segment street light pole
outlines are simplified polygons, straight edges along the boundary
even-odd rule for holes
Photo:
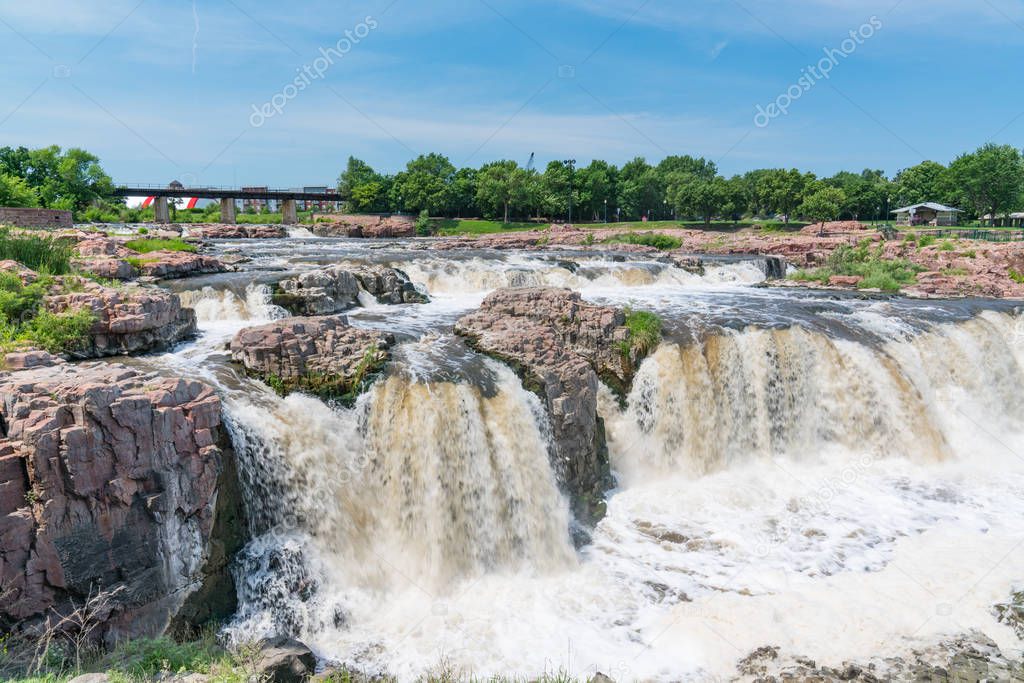
[[[604,221],[607,225],[608,221],[608,201],[606,198],[604,201]]]

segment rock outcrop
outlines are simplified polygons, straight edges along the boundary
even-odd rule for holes
[[[204,384],[145,373],[116,364],[62,364],[0,374],[0,584],[4,592],[0,605],[0,626],[26,628],[49,615],[65,613],[91,599],[94,605],[105,604],[94,617],[103,622],[96,634],[109,640],[161,634],[192,593],[218,581],[215,592],[235,593],[227,572],[207,572],[212,546],[219,541],[212,536],[219,517],[241,519],[241,501],[223,494],[226,463],[233,457],[221,421],[221,403],[212,389]]]
[[[248,372],[262,379],[280,393],[306,391],[325,398],[353,401],[365,384],[386,362],[394,339],[390,334],[350,327],[345,316],[289,318],[242,330],[234,337],[229,346],[233,360],[243,365]]]
[[[313,223],[310,229],[313,234],[322,237],[386,238],[415,237],[415,217],[405,215],[380,216],[366,215],[333,215],[326,217],[327,221]]]
[[[190,237],[204,239],[217,239],[221,240],[232,239],[276,239],[288,237],[288,231],[281,225],[245,225],[213,224],[198,226],[194,225],[188,227],[188,233]]]
[[[296,315],[306,316],[330,315],[342,312],[359,305],[360,290],[364,290],[383,304],[426,303],[429,299],[417,290],[406,274],[399,270],[383,266],[368,266],[353,268],[336,266],[307,273],[279,282],[273,295],[273,302]]]
[[[604,516],[604,494],[614,485],[610,470],[603,422],[597,411],[600,378],[623,393],[631,383],[634,361],[628,351],[629,331],[625,326],[625,313],[613,308],[584,303],[578,293],[563,289],[530,288],[498,290],[487,297],[479,310],[459,320],[454,330],[475,349],[509,363],[524,379],[525,387],[539,394],[546,403],[552,422],[554,467],[571,496],[577,521],[590,527]]]
[[[54,313],[81,310],[91,310],[96,321],[89,333],[88,342],[81,348],[71,354],[79,358],[92,358],[166,350],[196,333],[197,325],[195,311],[182,307],[179,296],[158,288],[127,285],[117,288],[105,287],[93,282],[80,280],[75,290],[47,296],[44,300],[45,308]]]
[[[225,272],[229,268],[216,257],[190,252],[180,251],[158,251],[142,254],[132,251],[123,245],[128,240],[92,234],[88,234],[77,243],[78,256],[75,260],[75,266],[82,271],[109,279],[128,280],[139,275],[159,279],[176,279]]]

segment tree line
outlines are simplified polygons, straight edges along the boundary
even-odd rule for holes
[[[903,170],[890,179],[882,170],[844,171],[824,178],[796,169],[760,169],[727,178],[721,175],[714,161],[688,155],[668,157],[653,165],[640,156],[619,167],[599,159],[580,167],[569,161],[551,161],[543,171],[508,160],[490,162],[478,168],[456,168],[445,155],[434,153],[419,156],[396,174],[379,173],[364,161],[350,157],[337,183],[350,211],[366,213],[421,212],[448,217],[481,217],[498,220],[570,220],[581,222],[659,220],[738,221],[746,217],[876,220],[888,220],[894,208],[929,201],[938,202],[962,209],[967,220],[989,215],[998,216],[1024,208],[1024,154],[1013,146],[987,144],[973,152],[962,154],[947,166],[930,160]],[[123,207],[124,199],[112,197],[114,185],[96,156],[82,149],[53,146],[36,149],[0,147],[0,205],[70,209],[80,216],[88,209]]]
[[[543,171],[523,167],[513,160],[496,161],[477,168],[456,168],[446,156],[434,153],[419,156],[396,174],[380,174],[364,161],[351,156],[338,181],[339,192],[348,199],[350,211],[367,213],[422,212],[448,217],[481,217],[509,222],[515,219],[569,220],[570,209],[574,221],[689,219],[710,223],[714,220],[738,221],[743,218],[776,216],[785,221],[798,217],[816,220],[888,220],[893,209],[923,202],[937,202],[963,209],[968,220],[990,214],[998,216],[1024,207],[1024,154],[1013,146],[988,144],[973,152],[960,155],[948,166],[930,160],[903,170],[890,179],[882,170],[843,171],[826,178],[796,169],[760,169],[727,178],[720,174],[714,161],[690,156],[670,156],[653,165],[640,156],[618,167],[600,159],[578,168],[570,161],[551,161]]]

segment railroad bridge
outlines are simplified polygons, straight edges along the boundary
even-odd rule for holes
[[[296,201],[328,201],[339,202],[343,199],[334,189],[313,192],[302,190],[282,189],[215,187],[187,187],[176,182],[164,187],[152,185],[122,185],[115,188],[114,195],[121,197],[138,196],[153,197],[157,223],[170,223],[168,199],[191,198],[220,200],[222,223],[231,224],[236,223],[236,200],[248,200],[279,201],[282,212],[284,224],[298,224]]]

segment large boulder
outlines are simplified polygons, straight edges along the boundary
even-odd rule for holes
[[[316,658],[310,649],[300,642],[289,638],[279,637],[274,639],[264,640],[261,645],[255,669],[260,674],[260,680],[265,680],[271,683],[302,683],[310,679],[316,672]]]
[[[79,241],[76,248],[77,256],[74,263],[79,270],[109,279],[127,280],[139,275],[160,279],[175,279],[226,272],[229,267],[215,257],[186,251],[156,251],[144,254],[137,253],[125,247],[126,238],[115,238],[102,235],[89,234]]]
[[[243,329],[234,337],[229,346],[233,360],[243,365],[248,372],[262,379],[280,393],[306,391],[322,397],[352,401],[365,384],[387,361],[394,339],[390,334],[350,327],[345,316],[327,316],[283,319],[261,326]]]
[[[87,344],[71,354],[80,358],[92,358],[167,350],[180,341],[193,336],[197,329],[196,315],[192,309],[183,308],[179,296],[158,288],[129,285],[114,288],[102,286],[91,281],[78,279],[74,284],[74,291],[62,290],[45,298],[43,303],[50,312],[57,313],[79,310],[90,310],[97,320],[90,331]]]
[[[342,312],[357,305],[360,285],[353,273],[344,267],[336,266],[330,268],[304,273],[296,277],[281,281],[274,290],[273,303],[284,308],[295,315],[304,316],[330,315]]]
[[[415,236],[415,217],[406,215],[379,216],[371,215],[333,215],[328,217],[326,221],[316,222],[310,228],[315,235],[323,237],[386,238],[398,238]]]
[[[429,298],[418,290],[408,277],[406,273],[398,269],[384,266],[365,266],[352,271],[362,287],[381,304],[392,304],[429,303]]]
[[[181,251],[157,251],[131,257],[129,261],[143,276],[159,279],[178,279],[225,272],[229,270],[228,266],[215,257],[196,253]]]
[[[343,266],[335,266],[302,274],[279,282],[273,294],[273,302],[298,316],[311,316],[330,315],[343,312],[359,305],[359,293],[365,291],[383,304],[425,303],[430,299],[418,290],[403,271],[389,267],[375,265],[350,268]]]
[[[577,521],[590,527],[604,516],[604,495],[614,484],[610,469],[603,422],[597,413],[599,380],[603,379],[623,393],[632,381],[634,360],[628,352],[629,333],[623,312],[613,308],[584,303],[579,294],[565,289],[527,288],[498,290],[487,297],[479,310],[458,320],[455,329],[475,349],[509,363],[524,379],[525,386],[539,394],[546,404],[552,420],[553,436],[552,460],[564,486],[570,494]]]
[[[101,625],[96,634],[109,640],[161,634],[197,589],[235,595],[230,574],[210,558],[215,534],[218,518],[241,519],[241,498],[224,493],[231,488],[224,475],[233,456],[221,420],[221,404],[213,389],[201,383],[151,374],[116,364],[62,364],[0,374],[0,584],[5,590],[0,606],[0,628],[24,628],[89,603]],[[240,546],[244,525],[238,525],[226,551],[232,553]],[[235,607],[230,604],[217,618],[228,617]]]

